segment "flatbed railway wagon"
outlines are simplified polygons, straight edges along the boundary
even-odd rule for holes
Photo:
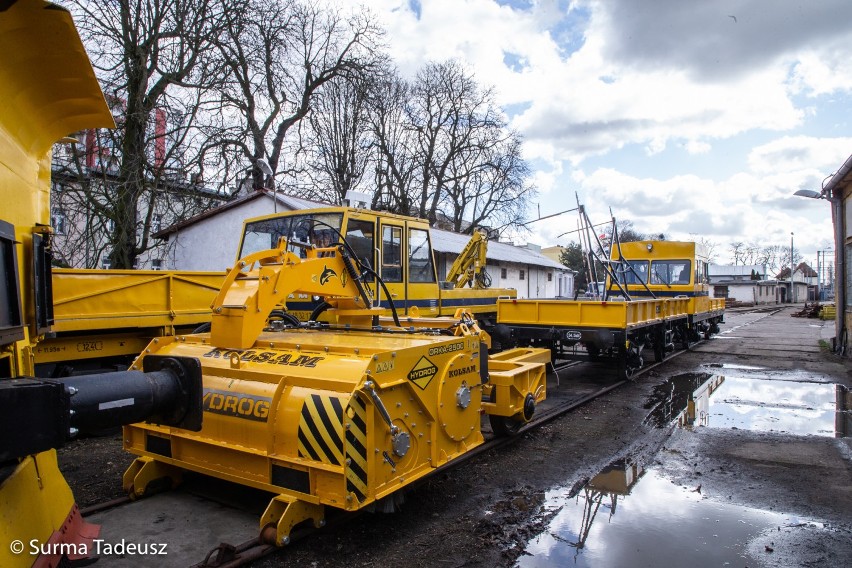
[[[498,324],[503,332],[511,334],[512,344],[549,348],[554,361],[558,359],[589,361],[615,360],[622,375],[630,377],[645,364],[646,349],[653,351],[656,361],[662,361],[668,352],[674,349],[668,331],[674,327],[687,325],[687,300],[673,299],[649,299],[628,301],[566,300],[502,300],[498,302]]]
[[[610,278],[606,279],[608,291],[612,297],[625,297],[625,290],[631,299],[650,298],[687,298],[687,325],[684,337],[678,339],[681,344],[699,340],[702,336],[706,339],[719,331],[719,324],[724,321],[724,299],[710,298],[707,253],[699,243],[685,241],[654,241],[649,240],[623,243],[612,247],[611,259],[620,272],[618,280],[623,283],[619,287]]]
[[[614,247],[610,264],[612,276],[607,277],[604,299],[550,300],[502,300],[498,302],[497,331],[504,344],[550,348],[553,359],[585,360],[589,361],[614,360],[621,374],[629,377],[645,364],[649,353],[653,353],[654,361],[660,361],[677,348],[687,348],[690,343],[717,333],[724,316],[724,300],[708,298],[707,263],[694,243],[655,241],[643,241]]]

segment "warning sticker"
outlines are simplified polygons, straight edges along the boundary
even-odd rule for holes
[[[426,357],[423,355],[408,374],[408,378],[424,391],[437,372],[437,367]]]

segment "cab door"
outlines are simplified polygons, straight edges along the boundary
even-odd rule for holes
[[[403,254],[404,250],[404,223],[400,221],[383,219],[379,224],[379,239],[380,247],[377,271],[387,287],[396,308],[400,314],[407,313],[407,299],[404,276]],[[387,308],[387,299],[382,291],[380,305]]]
[[[407,284],[406,293],[408,306],[417,306],[420,315],[426,317],[434,317],[439,315],[438,294],[438,287],[429,231],[425,228],[409,226],[406,236],[407,244],[407,254],[405,258],[407,266]]]

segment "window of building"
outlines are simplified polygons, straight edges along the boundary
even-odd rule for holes
[[[162,227],[162,215],[158,214],[152,215],[151,230],[152,234],[160,231]]]
[[[846,260],[846,280],[845,285],[846,287],[845,302],[847,306],[852,306],[852,244],[845,246]]]
[[[502,279],[506,279],[507,277],[507,268],[501,268],[501,277]]]
[[[553,278],[553,274],[552,273],[548,273],[547,276],[547,280],[548,282],[552,282]]]
[[[163,263],[162,259],[153,259],[152,262],[152,269],[155,270],[162,270],[163,268]]]
[[[525,280],[525,270],[521,269],[519,272],[519,279],[521,280]]]
[[[53,227],[55,234],[60,235],[66,235],[66,217],[65,213],[61,210],[52,210],[51,217],[51,224]]]
[[[101,268],[104,269],[110,269],[111,267],[111,263],[109,257],[105,255],[105,256],[102,257],[101,262]]]

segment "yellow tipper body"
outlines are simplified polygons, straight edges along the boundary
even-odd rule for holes
[[[37,287],[36,260],[43,260],[50,222],[50,149],[58,139],[80,129],[113,126],[113,121],[69,13],[60,7],[38,0],[20,0],[5,3],[0,15],[0,177],[0,199],[3,205],[0,215],[0,256],[3,262],[2,313],[0,319],[0,376],[5,381],[34,375],[33,349],[42,333],[49,329],[49,318],[45,317],[46,299],[37,295]],[[0,508],[3,512],[0,528],[0,567],[31,566],[34,562],[59,564],[59,555],[12,554],[9,544],[18,539],[28,543],[33,539],[40,543],[83,543],[97,535],[97,529],[83,522],[67,484],[58,469],[55,449],[21,458],[15,468],[0,480]]]

